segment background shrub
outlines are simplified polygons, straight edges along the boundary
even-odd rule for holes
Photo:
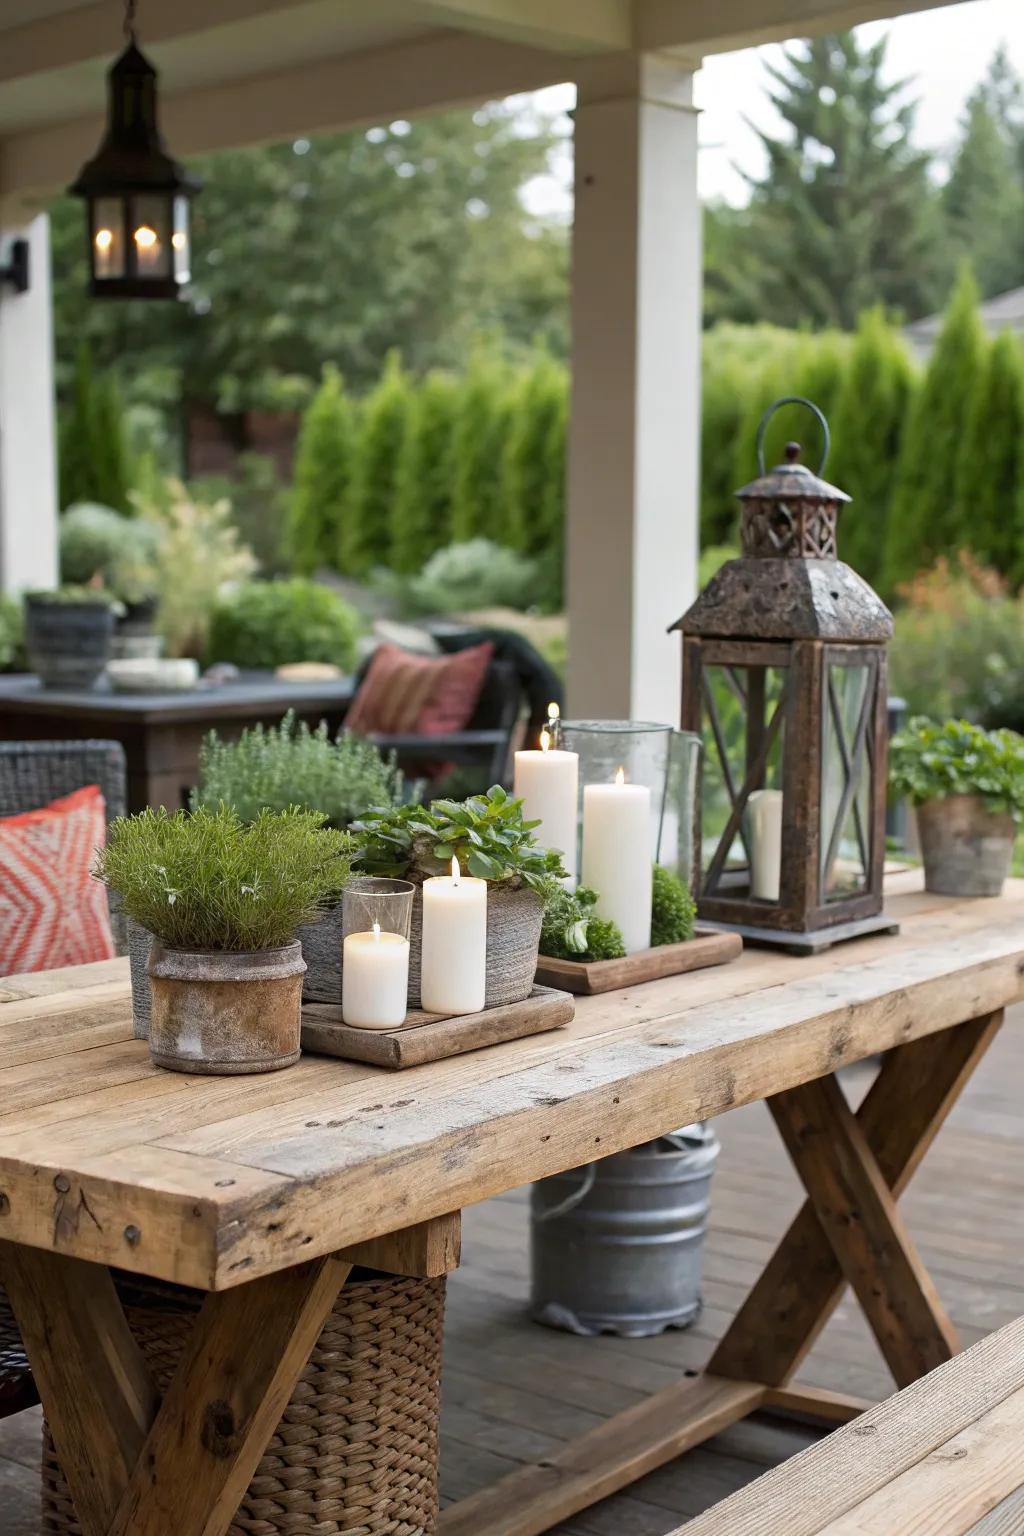
[[[230,662],[245,668],[273,668],[290,662],[307,661],[329,662],[349,671],[356,661],[360,621],[356,611],[328,588],[301,578],[286,580],[247,583],[221,601],[212,614],[206,656],[208,662]]]
[[[353,407],[337,368],[325,368],[322,382],[304,416],[297,445],[293,488],[288,511],[287,543],[292,569],[300,575],[310,575],[321,566],[336,567],[339,563],[339,530],[346,528],[351,512],[355,430]]]
[[[526,610],[536,601],[540,577],[538,564],[516,551],[499,546],[483,537],[438,550],[428,561],[420,574],[411,578],[392,579],[384,572],[380,578],[386,590],[392,591],[403,614],[409,617],[462,612],[498,607]]]

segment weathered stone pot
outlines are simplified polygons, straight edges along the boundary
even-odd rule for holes
[[[489,1008],[507,1005],[525,1000],[533,988],[539,950],[543,905],[540,895],[528,887],[515,890],[489,882],[487,896],[487,951],[485,1007]],[[421,956],[422,952],[422,888],[418,887],[414,898],[410,936],[409,1000],[412,1008],[420,1007]]]
[[[304,1002],[331,1003],[340,1005],[343,943],[343,909],[340,901],[336,906],[326,911],[318,921],[300,927],[298,934],[306,967],[302,995]]]
[[[998,896],[1008,875],[1016,836],[1016,825],[1010,813],[993,813],[980,795],[953,795],[916,806],[918,832],[925,873],[925,889],[936,894],[984,897]]]
[[[274,1071],[293,1065],[300,1057],[302,979],[306,969],[299,941],[275,949],[251,953],[189,951],[165,948],[154,939],[149,963],[152,997],[149,1045],[154,1062],[171,1070],[204,1075],[236,1075]]]
[[[30,595],[25,601],[25,646],[31,668],[40,678],[44,687],[83,690],[91,689],[102,675],[110,655],[115,620],[112,609],[100,602],[52,602]]]

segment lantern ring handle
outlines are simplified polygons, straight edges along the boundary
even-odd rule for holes
[[[778,399],[766,410],[759,425],[756,442],[757,459],[760,476],[766,474],[764,446],[767,429],[771,418],[778,409],[789,404],[802,405],[811,411],[816,418],[821,428],[823,440],[821,459],[816,473],[819,477],[823,474],[829,455],[831,439],[827,420],[821,409],[809,398],[798,396],[786,396]]]

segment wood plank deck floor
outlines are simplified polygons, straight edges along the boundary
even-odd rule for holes
[[[472,1492],[523,1461],[545,1456],[560,1444],[703,1362],[801,1201],[797,1182],[763,1105],[735,1111],[717,1124],[724,1149],[713,1189],[713,1213],[705,1264],[705,1310],[694,1328],[648,1340],[582,1339],[536,1327],[524,1318],[528,1281],[526,1192],[519,1191],[466,1212],[464,1266],[450,1281],[446,1342],[442,1479],[445,1502]],[[902,1201],[910,1227],[967,1344],[1024,1312],[1024,1272],[1018,1260],[1024,1241],[1024,1008],[1015,1010]],[[714,1440],[559,1528],[562,1536],[660,1536],[809,1442],[811,1431],[776,1419],[756,1418],[735,1426]],[[802,1380],[879,1399],[892,1387],[854,1302],[847,1296],[803,1368]],[[0,1424],[0,1536],[38,1536],[39,1415],[30,1413]],[[862,1068],[846,1084],[857,1098],[870,1077]]]

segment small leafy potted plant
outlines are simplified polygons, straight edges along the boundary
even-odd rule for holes
[[[513,799],[501,786],[494,786],[485,794],[458,801],[439,799],[426,806],[410,805],[373,813],[353,824],[357,865],[366,874],[408,879],[418,886],[428,877],[448,873],[454,856],[469,875],[488,881],[486,1007],[496,1007],[524,1000],[532,989],[536,969],[545,896],[553,881],[566,877],[559,853],[541,848],[534,835],[535,822],[524,821],[522,801]],[[422,904],[419,891],[413,905],[410,964],[410,1005],[418,1006]]]
[[[336,898],[349,873],[348,841],[344,833],[324,828],[322,814],[300,810],[262,811],[248,824],[228,808],[189,812],[148,811],[113,822],[106,845],[97,855],[96,876],[120,896],[123,911],[154,936],[149,964],[152,998],[149,1044],[155,1063],[176,1071],[217,1075],[272,1071],[292,1065],[299,1057],[302,978],[305,967],[296,931]]]
[[[192,795],[192,807],[229,805],[243,821],[252,821],[264,808],[283,810],[295,805],[323,813],[328,825],[342,830],[366,811],[396,806],[402,800],[403,778],[392,755],[385,757],[371,742],[347,732],[331,740],[325,721],[314,731],[289,711],[278,727],[266,728],[260,725],[246,729],[235,742],[224,742],[213,731],[205,738],[199,756],[199,783]],[[302,996],[309,1002],[339,1002],[341,994],[342,917],[340,904],[335,905],[315,924],[303,926],[299,934],[307,967]]]
[[[1009,871],[1018,825],[1024,812],[1024,738],[1007,729],[988,731],[961,719],[938,723],[917,717],[893,738],[890,749],[890,783],[896,795],[908,797],[915,806],[927,890],[935,893],[968,896],[998,896]]]
[[[100,588],[65,586],[54,590],[28,592],[25,597],[25,647],[31,669],[40,677],[44,687],[83,690],[91,689],[102,675],[110,656],[118,604],[109,592]]]

